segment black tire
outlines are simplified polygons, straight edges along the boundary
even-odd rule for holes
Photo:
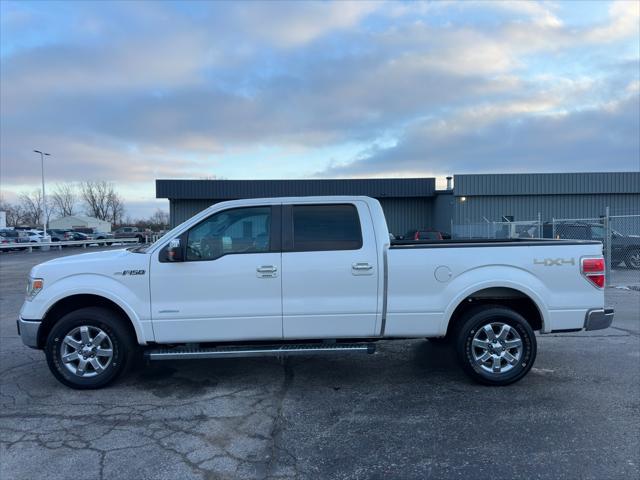
[[[140,235],[137,235],[136,237],[138,241],[138,243],[143,243],[144,241],[144,237]]]
[[[106,386],[127,370],[137,350],[135,340],[121,317],[110,310],[98,307],[88,307],[71,312],[62,317],[53,327],[48,336],[45,346],[45,354],[49,368],[54,376],[63,384],[75,389],[96,389]],[[86,373],[94,376],[80,376],[70,371],[62,360],[63,341],[67,335],[85,325],[90,329],[102,330],[107,336],[111,346],[112,354],[108,363],[100,373],[95,372],[94,368],[89,366]]]
[[[631,249],[626,252],[625,259],[625,264],[627,268],[634,269],[640,269],[640,249]]]
[[[516,382],[525,376],[534,364],[537,352],[537,344],[535,335],[529,323],[518,313],[511,309],[495,305],[485,305],[472,310],[462,319],[457,329],[455,338],[456,353],[460,364],[465,373],[474,380],[483,384],[497,386],[507,385]],[[494,356],[499,357],[497,371],[487,371],[497,367],[490,367],[483,362],[475,359],[486,351],[482,348],[473,346],[474,336],[482,343],[481,336],[489,337],[484,329],[487,324],[492,330],[499,329],[498,333],[502,331],[501,325],[508,325],[508,337],[503,341],[498,339],[494,340],[501,343],[492,343],[490,358],[493,366]],[[518,337],[521,342],[519,354],[516,346],[511,349],[507,345],[516,345]],[[508,362],[503,356],[508,354],[513,363]],[[494,350],[493,345],[505,345]],[[504,372],[500,372],[501,368],[504,361]]]

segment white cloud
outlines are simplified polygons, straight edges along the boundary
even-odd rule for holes
[[[500,107],[488,106],[483,109],[472,109],[445,120],[425,120],[409,126],[393,147],[365,151],[353,162],[334,166],[318,174],[319,176],[348,177],[366,177],[373,173],[379,176],[392,176],[458,173],[484,171],[489,172],[522,171],[596,171],[605,169],[638,170],[640,163],[640,96],[630,95],[583,110],[546,114],[542,105],[528,104],[507,104]]]
[[[330,33],[357,26],[362,19],[384,6],[384,1],[342,1],[329,3],[315,1],[297,2],[274,2],[243,4],[238,15],[244,24],[245,29],[274,44],[281,47],[298,47]]]
[[[373,145],[364,160],[340,171],[371,175],[434,172],[438,164],[423,162],[434,155],[459,167],[474,163],[473,149],[508,156],[510,151],[521,155],[518,143],[497,143],[515,133],[527,138],[521,124],[544,132],[542,119],[571,131],[608,109],[614,118],[620,91],[638,95],[638,57],[619,45],[638,44],[638,2],[613,4],[609,16],[597,24],[575,27],[565,23],[553,4],[528,2],[337,3],[188,3],[198,11],[182,12],[183,3],[72,4],[69,34],[35,46],[16,42],[15,37],[33,19],[21,18],[12,29],[12,41],[20,46],[2,57],[0,110],[2,121],[0,149],[4,183],[37,182],[37,171],[26,167],[33,145],[51,149],[61,163],[55,173],[61,179],[100,178],[148,182],[159,176],[205,176],[225,173],[224,153],[241,147],[247,156],[299,148],[326,151],[327,162],[344,144]],[[312,171],[310,167],[286,166],[272,153],[264,161],[275,166],[273,176],[299,171]],[[626,143],[616,147],[623,165],[633,141],[622,135]],[[399,140],[396,148],[388,148],[390,138]],[[48,14],[40,12],[36,20],[42,24]],[[617,71],[620,62],[629,62],[624,72]],[[307,166],[304,152],[296,162]],[[578,144],[571,144],[574,152],[579,162]],[[568,152],[562,160],[571,164]]]
[[[633,0],[619,0],[612,3],[609,9],[609,22],[588,30],[585,35],[585,39],[590,42],[599,43],[605,43],[632,36],[637,36],[640,30],[640,2]]]

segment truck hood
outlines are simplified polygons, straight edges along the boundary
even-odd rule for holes
[[[33,278],[44,278],[46,285],[48,280],[55,281],[68,276],[86,274],[106,275],[112,278],[126,270],[148,270],[149,254],[141,253],[133,253],[125,249],[116,250],[87,253],[53,259],[33,267],[30,274]]]

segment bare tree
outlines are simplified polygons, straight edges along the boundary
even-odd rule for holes
[[[80,188],[81,192],[81,196],[84,202],[87,214],[101,220],[108,221],[114,224],[118,224],[123,218],[125,209],[122,197],[116,192],[112,183],[105,181],[87,181],[81,183]]]
[[[51,213],[51,208],[49,208],[48,202],[43,202],[42,192],[37,189],[30,192],[23,192],[19,194],[18,201],[18,207],[22,213],[20,220],[20,222],[31,226],[40,226],[43,222],[43,212],[47,223],[48,224]]]
[[[164,229],[168,226],[169,222],[169,213],[159,208],[158,208],[150,218],[150,222],[152,229],[156,230],[160,230]]]
[[[52,209],[59,217],[71,216],[75,214],[76,210],[76,205],[78,197],[74,184],[70,183],[66,183],[62,184],[57,184],[51,196]]]
[[[82,198],[85,203],[85,208],[88,215],[102,220],[106,220],[108,216],[108,197],[111,186],[107,181],[87,181],[80,184]]]
[[[0,197],[0,211],[4,211],[6,214],[6,225],[11,227],[20,226],[23,222],[24,212],[19,204],[9,202]]]
[[[111,190],[108,197],[108,203],[110,214],[110,220],[112,224],[116,225],[121,223],[124,216],[125,211],[124,204],[122,197],[115,191]]]

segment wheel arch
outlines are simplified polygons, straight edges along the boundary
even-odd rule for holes
[[[93,293],[76,293],[56,300],[48,309],[43,317],[41,325],[38,331],[38,348],[43,348],[47,337],[52,328],[58,320],[68,313],[87,307],[101,307],[109,310],[117,314],[130,331],[130,332],[139,344],[144,344],[145,342],[142,330],[138,324],[134,319],[130,310],[127,306],[115,300],[99,294]]]
[[[548,323],[545,319],[546,310],[540,298],[536,295],[521,286],[510,286],[498,285],[477,287],[470,292],[466,292],[449,305],[445,315],[446,327],[446,335],[450,335],[461,319],[465,318],[465,313],[480,306],[485,305],[501,306],[510,308],[524,317],[534,331],[545,331],[545,327]]]

